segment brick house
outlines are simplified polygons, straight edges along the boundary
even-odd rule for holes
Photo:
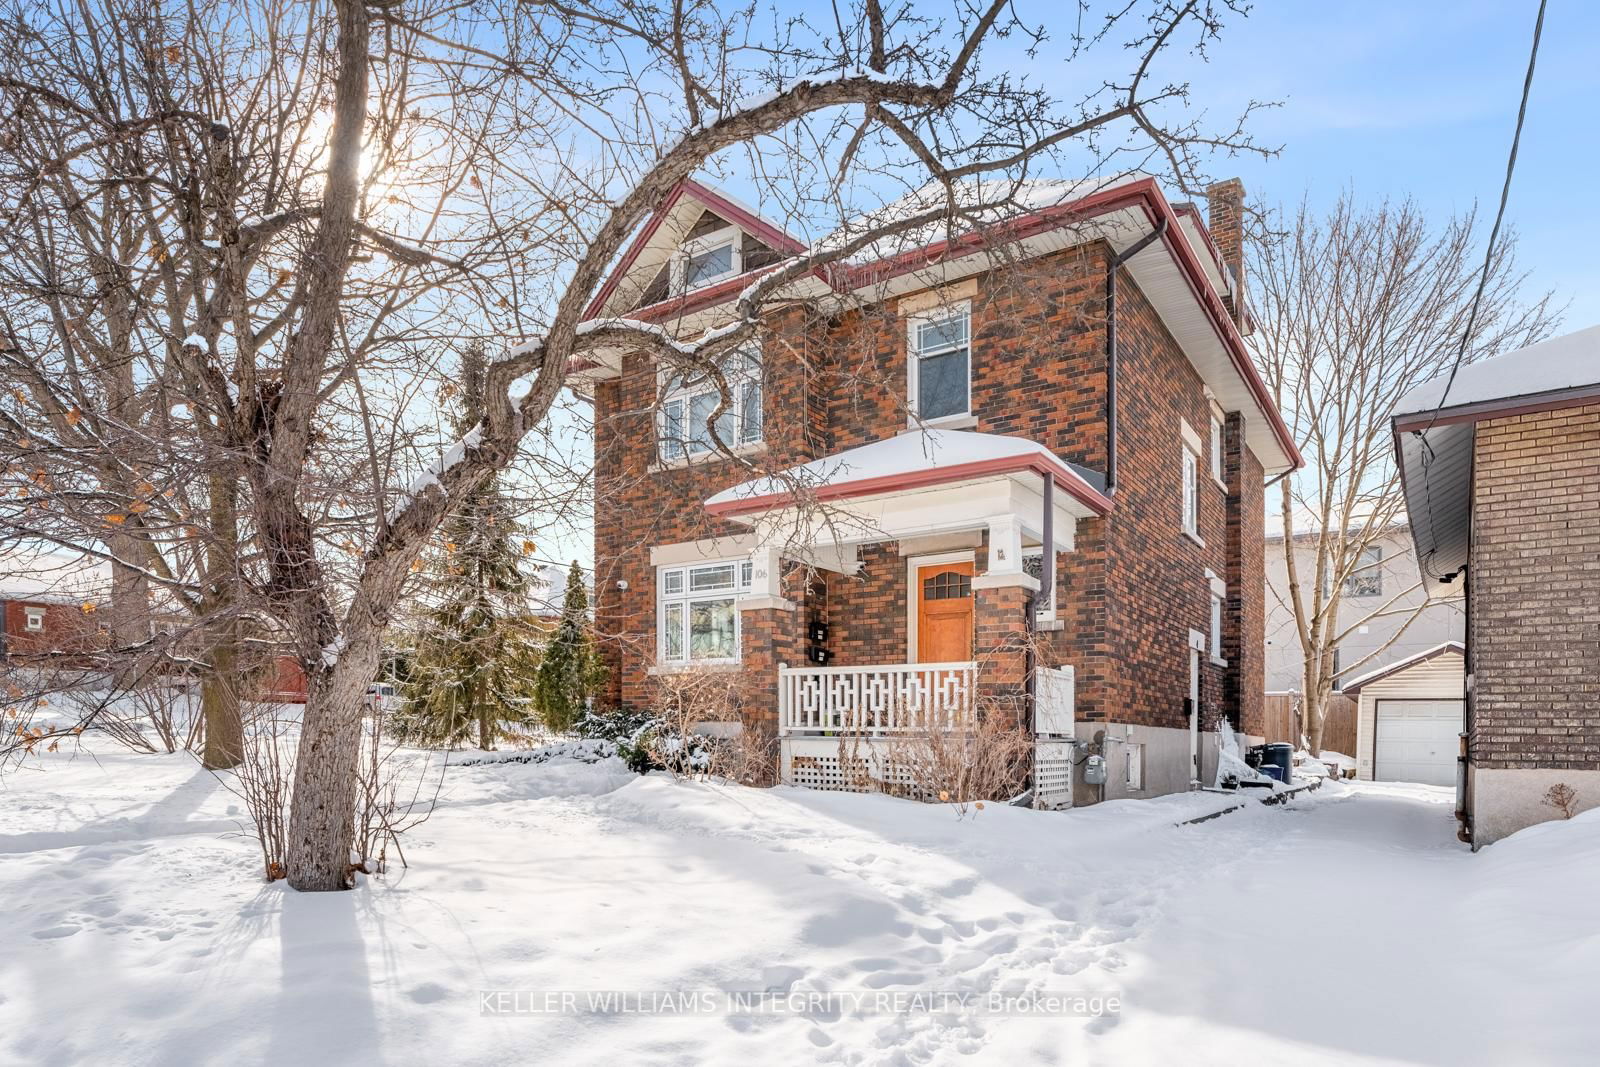
[[[1457,793],[1463,837],[1478,847],[1562,813],[1544,798],[1558,784],[1576,790],[1576,809],[1600,806],[1600,330],[1597,326],[1461,368],[1452,383],[1443,376],[1417,386],[1397,404],[1393,428],[1415,546],[1426,584],[1435,596],[1466,595],[1466,728]]]
[[[735,673],[741,688],[738,728],[777,745],[783,781],[837,788],[851,777],[839,735],[864,732],[869,750],[912,722],[955,721],[972,705],[999,707],[1052,738],[1048,759],[1059,769],[1075,735],[1108,769],[1104,786],[1076,788],[1076,802],[1177,791],[1212,773],[1217,723],[1260,736],[1263,694],[1263,486],[1301,461],[1246,352],[1238,181],[1210,189],[1210,228],[1193,205],[1168,203],[1153,179],[1136,175],[1097,185],[1037,182],[1002,219],[957,237],[927,233],[871,246],[831,271],[793,283],[766,316],[762,342],[724,367],[729,397],[715,428],[737,459],[713,450],[705,424],[718,405],[716,386],[681,382],[637,351],[604,351],[574,373],[570,384],[594,400],[596,620],[609,666],[609,703],[649,706],[664,679],[683,671]],[[731,303],[750,282],[805,244],[723,193],[685,181],[646,224],[592,304],[590,318],[628,316],[692,337],[727,320]]]
[[[35,666],[80,666],[89,664],[106,642],[93,613],[84,611],[85,601],[34,593],[0,597],[0,663]],[[101,605],[88,601],[97,609]]]

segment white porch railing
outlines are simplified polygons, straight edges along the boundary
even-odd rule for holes
[[[920,729],[959,727],[969,721],[974,699],[976,662],[953,662],[928,664],[900,664],[806,668],[779,667],[779,725],[782,735],[852,732],[867,734],[891,734]]]

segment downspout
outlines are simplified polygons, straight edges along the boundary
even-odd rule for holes
[[[1116,303],[1118,270],[1129,260],[1164,235],[1168,227],[1168,218],[1163,214],[1152,231],[1133,245],[1113,257],[1108,263],[1105,285],[1106,321],[1106,393],[1105,410],[1107,430],[1107,453],[1105,477],[1105,495],[1112,496],[1116,489],[1118,438],[1117,398],[1118,356]]]

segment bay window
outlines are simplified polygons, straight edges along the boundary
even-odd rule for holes
[[[738,600],[750,591],[752,564],[745,558],[658,569],[658,658],[665,664],[730,663],[740,660],[740,632]]]

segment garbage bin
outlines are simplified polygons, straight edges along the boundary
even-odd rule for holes
[[[1270,773],[1269,766],[1277,767],[1279,773],[1275,777],[1286,784],[1291,780],[1292,772],[1293,746],[1287,743],[1268,743],[1263,746],[1261,770],[1265,773]]]

